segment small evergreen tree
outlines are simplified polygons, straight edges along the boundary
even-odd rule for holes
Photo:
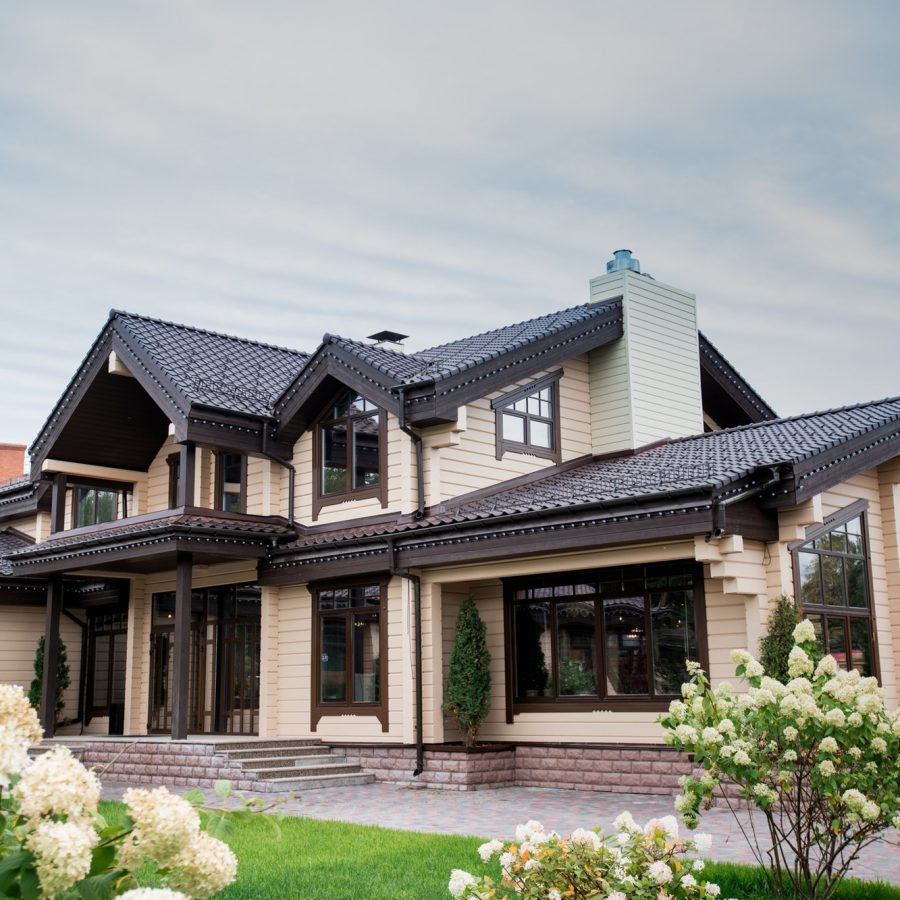
[[[33,665],[35,676],[31,683],[28,698],[30,702],[36,709],[40,709],[42,697],[42,685],[45,651],[45,636],[41,635],[38,641]],[[60,638],[59,643],[57,666],[57,686],[56,707],[57,719],[64,706],[64,693],[70,682],[70,674],[65,643]]]
[[[478,731],[490,708],[491,696],[490,656],[487,645],[486,628],[472,599],[468,598],[462,603],[457,617],[455,639],[450,662],[446,695],[442,711],[457,718],[467,748],[476,742]]]
[[[793,631],[798,623],[800,611],[792,597],[783,594],[776,598],[768,619],[766,633],[760,641],[759,651],[761,663],[767,675],[783,682],[789,681],[788,666],[788,657],[794,645]]]

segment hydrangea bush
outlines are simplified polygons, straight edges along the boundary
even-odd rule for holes
[[[750,683],[746,693],[735,693],[727,682],[713,690],[700,666],[692,663],[690,681],[682,686],[683,700],[672,701],[668,715],[662,718],[668,743],[689,754],[704,771],[700,777],[683,777],[682,792],[675,805],[690,828],[698,823],[701,806],[708,806],[722,786],[735,784],[742,799],[765,814],[770,849],[761,850],[755,833],[745,833],[758,862],[765,867],[773,897],[829,898],[861,850],[892,825],[900,827],[900,711],[888,712],[876,679],[841,669],[833,656],[821,656],[813,626],[807,619],[796,626],[788,663],[788,681],[784,683],[766,675],[761,664],[743,649],[732,654],[737,676]]]
[[[133,900],[180,900],[211,897],[236,878],[236,858],[226,844],[202,830],[198,804],[204,802],[198,791],[189,799],[171,794],[164,788],[149,790],[130,789],[123,796],[128,813],[122,825],[109,825],[99,813],[100,785],[98,778],[60,745],[32,760],[27,750],[40,741],[42,733],[34,710],[20,687],[0,685],[0,897],[100,900],[118,895]],[[162,889],[141,888],[135,873],[148,863],[166,887]],[[224,824],[224,811],[218,811],[206,824]],[[226,800],[229,789],[224,782],[216,790]]]
[[[496,839],[484,844],[477,850],[485,864],[498,854],[503,877],[498,884],[488,874],[478,878],[462,870],[453,870],[447,889],[453,897],[469,900],[516,897],[532,900],[558,900],[562,898],[603,897],[613,900],[636,898],[648,900],[719,897],[720,886],[702,880],[703,861],[686,857],[691,850],[708,851],[711,841],[709,835],[696,834],[692,842],[681,837],[674,816],[650,820],[643,828],[625,811],[615,821],[616,835],[604,836],[598,831],[578,829],[565,839],[554,832],[547,833],[539,822],[533,820],[517,828],[515,841],[504,844]]]

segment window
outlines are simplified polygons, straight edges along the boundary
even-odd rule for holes
[[[378,583],[320,587],[315,591],[314,614],[314,630],[317,637],[317,665],[314,686],[312,728],[323,715],[355,713],[378,716],[383,730],[387,731],[387,708],[385,668],[383,662],[386,658],[386,641],[384,617],[385,585]]]
[[[830,653],[843,668],[856,669],[863,675],[876,675],[877,668],[869,582],[869,569],[866,540],[865,501],[852,505],[812,532],[807,532],[809,540],[793,548],[795,587],[804,616],[811,620],[826,653]]]
[[[119,516],[119,503],[120,491],[113,489],[107,489],[96,487],[75,487],[73,495],[73,528],[81,527],[115,521]]]
[[[246,511],[246,482],[247,460],[243,454],[224,452],[218,452],[217,457],[216,482],[216,508],[228,512],[235,512],[242,513]]]
[[[694,562],[655,566],[625,567],[506,581],[505,585],[510,661],[507,672],[510,722],[513,712],[543,709],[647,708],[648,704],[663,704],[680,693],[680,684],[687,679],[686,660],[702,660],[706,650],[701,646],[702,579]]]
[[[171,510],[179,506],[180,453],[174,453],[167,456],[167,461],[169,468],[168,497],[169,507]]]
[[[496,455],[499,460],[505,451],[530,454],[560,460],[560,444],[558,406],[558,382],[562,375],[561,370],[493,400],[491,405],[496,415]]]
[[[124,707],[125,696],[127,612],[103,612],[90,615],[89,623],[89,638],[90,644],[88,681],[90,698],[88,702],[89,716],[109,716],[112,707]]]
[[[384,503],[383,489],[384,477],[384,415],[376,406],[352,390],[344,389],[331,405],[318,425],[316,433],[316,511],[325,503],[368,497],[380,497]]]

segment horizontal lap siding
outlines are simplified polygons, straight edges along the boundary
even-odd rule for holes
[[[882,533],[884,548],[887,596],[888,600],[888,619],[891,631],[890,637],[885,636],[881,642],[885,646],[889,645],[894,665],[895,683],[889,706],[897,707],[900,691],[897,684],[897,662],[900,657],[900,459],[896,459],[879,468],[880,498],[882,516]]]
[[[735,649],[747,649],[755,655],[757,651],[757,647],[748,647],[746,603],[748,599],[743,595],[728,595],[723,592],[721,579],[713,579],[706,577],[705,582],[705,605],[707,621],[707,633],[710,677],[715,685],[726,679],[737,687],[731,653]]]
[[[173,436],[168,436],[148,469],[145,512],[153,512],[169,509],[169,489],[170,467],[168,463],[168,456],[179,451],[179,445],[175,444]]]

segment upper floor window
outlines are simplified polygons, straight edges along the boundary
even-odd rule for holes
[[[168,494],[169,508],[173,509],[179,506],[180,457],[180,453],[172,453],[167,458],[167,462],[169,469]]]
[[[224,511],[242,513],[246,511],[246,485],[247,457],[241,454],[228,452],[219,452],[216,459],[216,508]]]
[[[384,479],[385,435],[384,414],[379,408],[353,390],[345,389],[335,399],[318,425],[316,435],[316,494],[320,504],[342,499],[358,499],[364,497],[381,497]]]
[[[125,497],[118,490],[95,487],[75,487],[73,497],[73,524],[75,528],[114,521],[119,517],[119,504],[120,496]]]
[[[496,453],[498,460],[505,451],[524,453],[560,460],[560,439],[558,405],[558,383],[562,374],[561,370],[493,400],[491,405],[496,415]]]
[[[511,651],[508,679],[509,712],[570,709],[589,710],[613,705],[618,708],[666,702],[679,694],[681,683],[687,679],[686,660],[701,660],[702,581],[693,562],[627,567],[513,580],[506,582],[507,626]]]
[[[847,508],[810,534],[807,541],[793,548],[796,595],[806,618],[810,619],[826,653],[830,653],[843,668],[859,670],[862,675],[874,675],[877,670],[876,664],[866,536],[865,505],[863,500]]]

